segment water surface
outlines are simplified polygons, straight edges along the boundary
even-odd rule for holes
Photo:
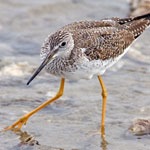
[[[132,123],[137,118],[148,118],[150,113],[150,44],[149,40],[150,34],[150,30],[147,30],[132,46],[128,54],[113,67],[107,71],[103,77],[104,82],[108,90],[108,98],[106,112],[105,129],[107,144],[102,144],[102,140],[99,135],[95,136],[88,136],[87,131],[98,129],[100,125],[101,115],[101,108],[102,102],[100,85],[96,76],[92,80],[66,81],[64,97],[48,106],[30,118],[26,126],[22,128],[22,133],[15,133],[10,131],[6,132],[0,132],[0,150],[38,149],[43,150],[94,150],[130,150],[134,149],[138,150],[145,149],[149,149],[150,145],[149,140],[149,136],[140,137],[135,137],[128,133],[128,129]],[[128,3],[123,0],[107,0],[103,1],[97,0],[92,1],[88,0],[38,0],[0,0],[0,129],[11,124],[24,114],[32,110],[48,99],[55,95],[59,87],[60,79],[47,74],[43,71],[32,83],[30,86],[26,86],[26,83],[35,69],[39,66],[40,62],[39,53],[42,44],[47,35],[55,31],[59,28],[74,21],[85,20],[98,20],[102,18],[115,16],[124,17],[128,14]],[[21,143],[20,137],[25,134],[29,134],[36,138],[33,141],[34,146],[25,143]]]

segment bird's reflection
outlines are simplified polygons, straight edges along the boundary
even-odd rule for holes
[[[105,128],[103,126],[101,129],[101,145],[100,145],[102,149],[103,150],[107,150],[107,148],[108,142],[106,141],[105,132]]]
[[[20,143],[19,142],[18,146],[26,145],[31,146],[40,145],[38,141],[36,139],[35,141],[35,136],[34,136],[30,134],[26,131],[23,131],[19,129],[15,130],[17,129],[12,129],[13,132],[20,137],[20,139],[19,137]],[[102,150],[107,150],[108,141],[107,143],[105,134],[105,130],[104,126],[101,130],[101,143],[100,148],[101,146]]]
[[[30,145],[28,146],[40,145],[38,141],[36,139],[35,141],[35,136],[34,136],[30,134],[26,131],[23,132],[22,130],[18,129],[17,130],[15,129],[11,130],[17,135],[21,137],[19,138],[20,140],[20,144],[19,142],[20,147],[22,145]]]

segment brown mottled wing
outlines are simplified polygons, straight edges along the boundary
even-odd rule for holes
[[[114,58],[118,56],[123,53],[125,48],[126,48],[131,44],[134,39],[133,35],[132,33],[128,31],[123,29],[119,29],[114,27],[102,27],[104,28],[94,29],[90,29],[85,31],[77,32],[74,34],[75,44],[77,48],[84,48],[86,49],[84,53],[86,53],[85,54],[89,60],[99,60],[97,59],[105,60],[110,58]]]
[[[122,54],[127,47],[145,30],[148,26],[150,22],[149,20],[145,19],[139,19],[141,20],[137,20],[129,22],[128,22],[122,25],[111,27],[102,27],[90,29],[82,30],[76,30],[74,34],[75,43],[76,47],[80,48],[84,48],[86,49],[85,52],[86,56],[91,60],[99,60],[97,59],[105,60],[110,58],[114,58]]]

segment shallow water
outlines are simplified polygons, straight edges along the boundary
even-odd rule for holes
[[[44,150],[101,150],[130,150],[134,149],[139,150],[143,149],[147,150],[150,146],[149,139],[149,135],[142,137],[137,137],[130,134],[127,130],[136,118],[148,118],[150,111],[150,44],[149,40],[150,34],[149,28],[132,46],[127,55],[104,74],[103,79],[108,90],[108,98],[105,124],[106,143],[101,139],[100,135],[94,136],[88,136],[87,131],[98,129],[100,125],[101,115],[101,92],[99,82],[95,76],[92,80],[66,81],[64,97],[48,106],[30,118],[26,126],[22,128],[22,132],[16,133],[10,131],[6,132],[0,131],[0,150],[8,150],[37,149]],[[47,35],[55,31],[60,27],[73,21],[84,20],[96,20],[107,17],[116,16],[125,17],[128,13],[128,3],[123,0],[117,0],[111,1],[107,0],[103,1],[96,0],[92,1],[88,0],[49,0],[30,0],[0,0],[0,129],[11,124],[24,114],[32,110],[43,102],[51,97],[57,92],[60,82],[58,78],[48,75],[44,71],[32,82],[30,86],[26,86],[26,82],[40,63],[39,55],[41,46]],[[19,138],[23,138],[27,134],[36,139],[32,141],[34,145],[22,142]]]

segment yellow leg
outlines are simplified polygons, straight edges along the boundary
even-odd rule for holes
[[[65,80],[63,77],[61,80],[60,88],[57,94],[56,95],[56,96],[49,100],[44,103],[32,111],[30,113],[26,114],[22,117],[16,122],[12,125],[8,127],[5,128],[5,130],[16,129],[20,129],[23,125],[27,123],[27,121],[29,118],[31,116],[35,113],[43,108],[52,102],[56,100],[63,95],[64,87]]]
[[[98,75],[98,77],[100,84],[102,88],[102,96],[103,100],[101,101],[103,101],[102,106],[102,113],[101,126],[101,134],[104,135],[104,127],[105,113],[106,105],[107,95],[107,91],[105,86],[100,75]]]

